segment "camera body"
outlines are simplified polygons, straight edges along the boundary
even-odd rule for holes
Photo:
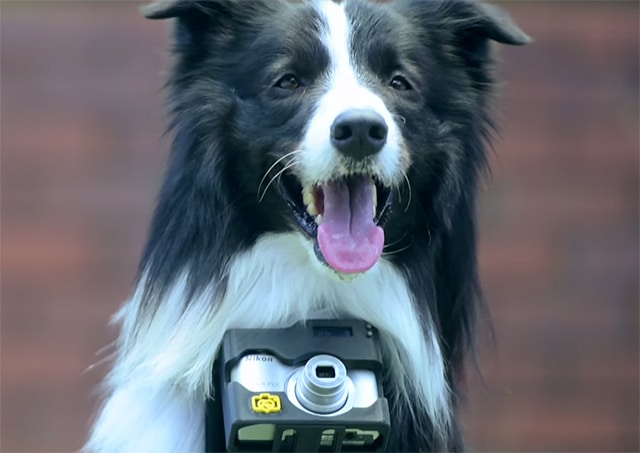
[[[382,364],[378,334],[374,327],[362,320],[311,320],[287,328],[279,329],[232,329],[225,334],[217,364],[218,392],[216,398],[221,401],[226,451],[282,452],[355,451],[385,451],[390,426],[388,404],[383,395],[381,374]]]

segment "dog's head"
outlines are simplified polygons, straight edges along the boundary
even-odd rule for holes
[[[341,274],[363,273],[377,263],[386,244],[398,243],[412,228],[426,233],[436,222],[445,223],[458,198],[465,196],[463,186],[483,161],[482,147],[477,145],[489,126],[486,110],[491,86],[489,40],[515,45],[526,43],[529,39],[500,9],[471,1],[453,0],[401,0],[382,2],[317,0],[310,2],[275,0],[160,0],[142,9],[147,17],[157,19],[177,17],[174,48],[177,59],[170,86],[177,140],[188,141],[191,150],[173,161],[180,161],[183,181],[190,177],[206,204],[207,183],[230,194],[226,204],[238,217],[236,226],[256,237],[266,231],[299,230],[311,240],[319,259]]]

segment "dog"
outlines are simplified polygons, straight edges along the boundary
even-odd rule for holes
[[[105,382],[105,399],[85,448],[90,452],[202,452],[205,448],[205,401],[215,396],[212,370],[223,334],[229,329],[282,327],[313,318],[357,318],[373,324],[380,333],[384,365],[384,386],[392,423],[388,451],[459,451],[465,449],[458,413],[463,387],[465,358],[473,351],[474,319],[482,301],[477,273],[474,204],[479,179],[487,166],[486,146],[495,127],[491,112],[495,92],[493,44],[522,45],[531,40],[499,7],[468,0],[300,0],[159,0],[142,8],[146,18],[174,19],[173,66],[167,85],[173,147],[132,296],[114,318],[121,326],[113,367]]]

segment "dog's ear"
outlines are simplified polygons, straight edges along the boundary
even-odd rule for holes
[[[155,0],[149,4],[145,5],[140,8],[141,13],[148,19],[159,19],[180,18],[201,16],[220,17],[232,16],[236,13],[258,9],[262,3],[266,3],[266,0]]]
[[[512,45],[523,45],[533,41],[530,37],[520,29],[508,14],[503,10],[496,6],[474,0],[467,0],[462,7],[462,13],[466,15],[468,19],[461,21],[461,30],[466,33],[474,34],[478,37],[484,37],[503,44]]]
[[[502,9],[496,6],[476,0],[455,0],[444,3],[445,15],[451,23],[460,45],[471,49],[477,46],[482,47],[482,43],[489,40],[508,45],[525,45],[533,40],[519,28],[509,15]]]
[[[189,0],[156,0],[149,4],[145,5],[140,8],[141,13],[148,19],[166,19],[180,16],[187,11],[198,8],[199,6],[197,1]]]
[[[446,2],[444,7],[445,23],[448,22],[452,33],[451,38],[455,47],[455,52],[464,59],[469,67],[483,66],[490,61],[489,56],[491,52],[490,41],[510,45],[523,45],[532,41],[530,37],[520,29],[508,14],[499,7],[475,0],[451,0]]]
[[[281,0],[156,0],[140,8],[141,13],[148,19],[176,19],[174,38],[177,45],[176,49],[196,53],[203,49],[208,40],[203,38],[204,34],[208,33],[219,36],[227,36],[239,30],[250,22],[252,18],[259,17]]]
[[[410,22],[416,24],[427,32],[446,40],[453,39],[458,48],[472,53],[476,50],[486,50],[488,41],[511,45],[523,45],[533,41],[528,35],[522,31],[505,11],[498,7],[479,0],[398,0],[389,3],[395,6]]]
[[[140,8],[141,13],[148,19],[158,19],[179,18],[201,16],[207,16],[212,18],[239,17],[253,17],[281,0],[156,0]]]

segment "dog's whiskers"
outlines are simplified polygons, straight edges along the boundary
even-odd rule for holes
[[[412,189],[410,181],[407,174],[406,173],[403,169],[402,174],[405,182],[406,182],[408,193],[408,198],[407,203],[405,207],[404,212],[407,212],[409,208],[410,204],[412,200]]]
[[[109,343],[105,346],[99,349],[94,355],[98,358],[95,362],[90,364],[85,368],[84,372],[88,373],[92,371],[105,363],[110,362],[115,358],[117,351],[117,345],[115,341]]]
[[[400,253],[410,248],[413,243],[413,236],[412,236],[407,244],[403,247],[393,250],[391,250],[383,251],[382,256],[387,257],[396,254]],[[403,241],[403,240],[405,236],[401,237],[398,241],[396,241],[393,243],[389,244],[389,246],[395,245]]]
[[[392,242],[385,244],[383,248],[384,249],[390,248],[403,241],[407,234],[407,231],[404,231],[402,235],[396,240]]]
[[[289,162],[272,177],[267,184],[259,197],[258,202],[262,202],[263,199],[266,194],[267,191],[274,181],[280,178],[280,177],[285,171],[294,166],[295,162],[293,159]]]
[[[294,150],[282,156],[275,161],[267,170],[264,174],[258,186],[258,202],[262,201],[265,195],[268,188],[273,182],[275,178],[279,177],[282,173],[284,171],[292,166],[295,160],[295,155],[301,152],[301,150]],[[276,166],[289,157],[292,159],[285,165],[283,169],[278,172],[268,183],[263,191],[261,193],[261,189],[263,184],[270,173]]]

